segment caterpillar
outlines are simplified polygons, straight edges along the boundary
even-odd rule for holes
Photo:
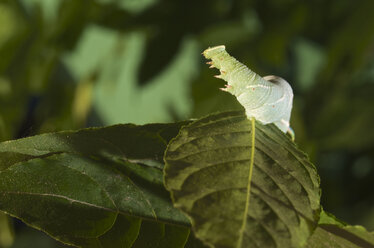
[[[227,52],[224,45],[207,48],[203,53],[205,59],[212,59],[206,64],[210,64],[210,68],[216,68],[220,70],[220,75],[214,76],[224,80],[228,83],[221,90],[225,91],[234,95],[245,110],[246,115],[249,119],[254,118],[262,124],[268,124],[273,123],[284,133],[288,132],[294,140],[294,133],[289,124],[291,113],[293,98],[293,92],[291,87],[287,81],[279,77],[270,75],[263,78],[251,70],[231,56]]]

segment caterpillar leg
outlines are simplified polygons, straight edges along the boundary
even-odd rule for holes
[[[232,88],[232,86],[227,84],[226,84],[224,88],[219,88],[220,90],[225,91],[226,91],[227,93],[228,89]]]
[[[285,133],[287,133],[291,136],[291,140],[294,141],[295,139],[295,134],[293,130],[290,126],[290,123],[287,121],[283,119],[279,120],[281,121],[275,122],[274,123],[279,129]]]
[[[287,132],[291,137],[291,140],[294,141],[295,141],[295,134],[292,128],[290,127],[288,127]]]

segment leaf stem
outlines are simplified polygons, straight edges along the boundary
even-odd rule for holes
[[[251,183],[253,170],[255,151],[255,118],[253,117],[249,120],[251,120],[251,151],[250,162],[248,180],[247,191],[245,208],[242,225],[240,230],[239,239],[237,244],[237,248],[241,248],[242,246],[243,239],[245,228],[246,228],[247,218],[249,207],[250,197]]]

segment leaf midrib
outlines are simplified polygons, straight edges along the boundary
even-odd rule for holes
[[[253,116],[251,119],[251,152],[249,170],[248,180],[247,189],[246,200],[244,212],[242,225],[239,231],[239,239],[237,244],[237,248],[241,248],[243,240],[244,232],[246,228],[247,219],[249,208],[250,199],[251,191],[251,186],[253,170],[254,165],[255,147],[255,119]]]

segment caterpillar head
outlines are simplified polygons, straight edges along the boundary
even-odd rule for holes
[[[232,63],[228,60],[232,57],[226,52],[224,44],[219,46],[217,46],[210,48],[206,49],[203,53],[203,54],[206,59],[210,59],[212,60],[206,63],[211,65],[210,68],[214,67],[220,70],[222,74],[225,74],[225,71],[232,69],[233,69]],[[220,75],[223,76],[225,75]]]
[[[219,45],[221,46],[217,46],[210,48],[206,49],[203,53],[204,57],[208,59],[211,59],[217,57],[220,53],[225,52],[225,46],[223,45]]]

